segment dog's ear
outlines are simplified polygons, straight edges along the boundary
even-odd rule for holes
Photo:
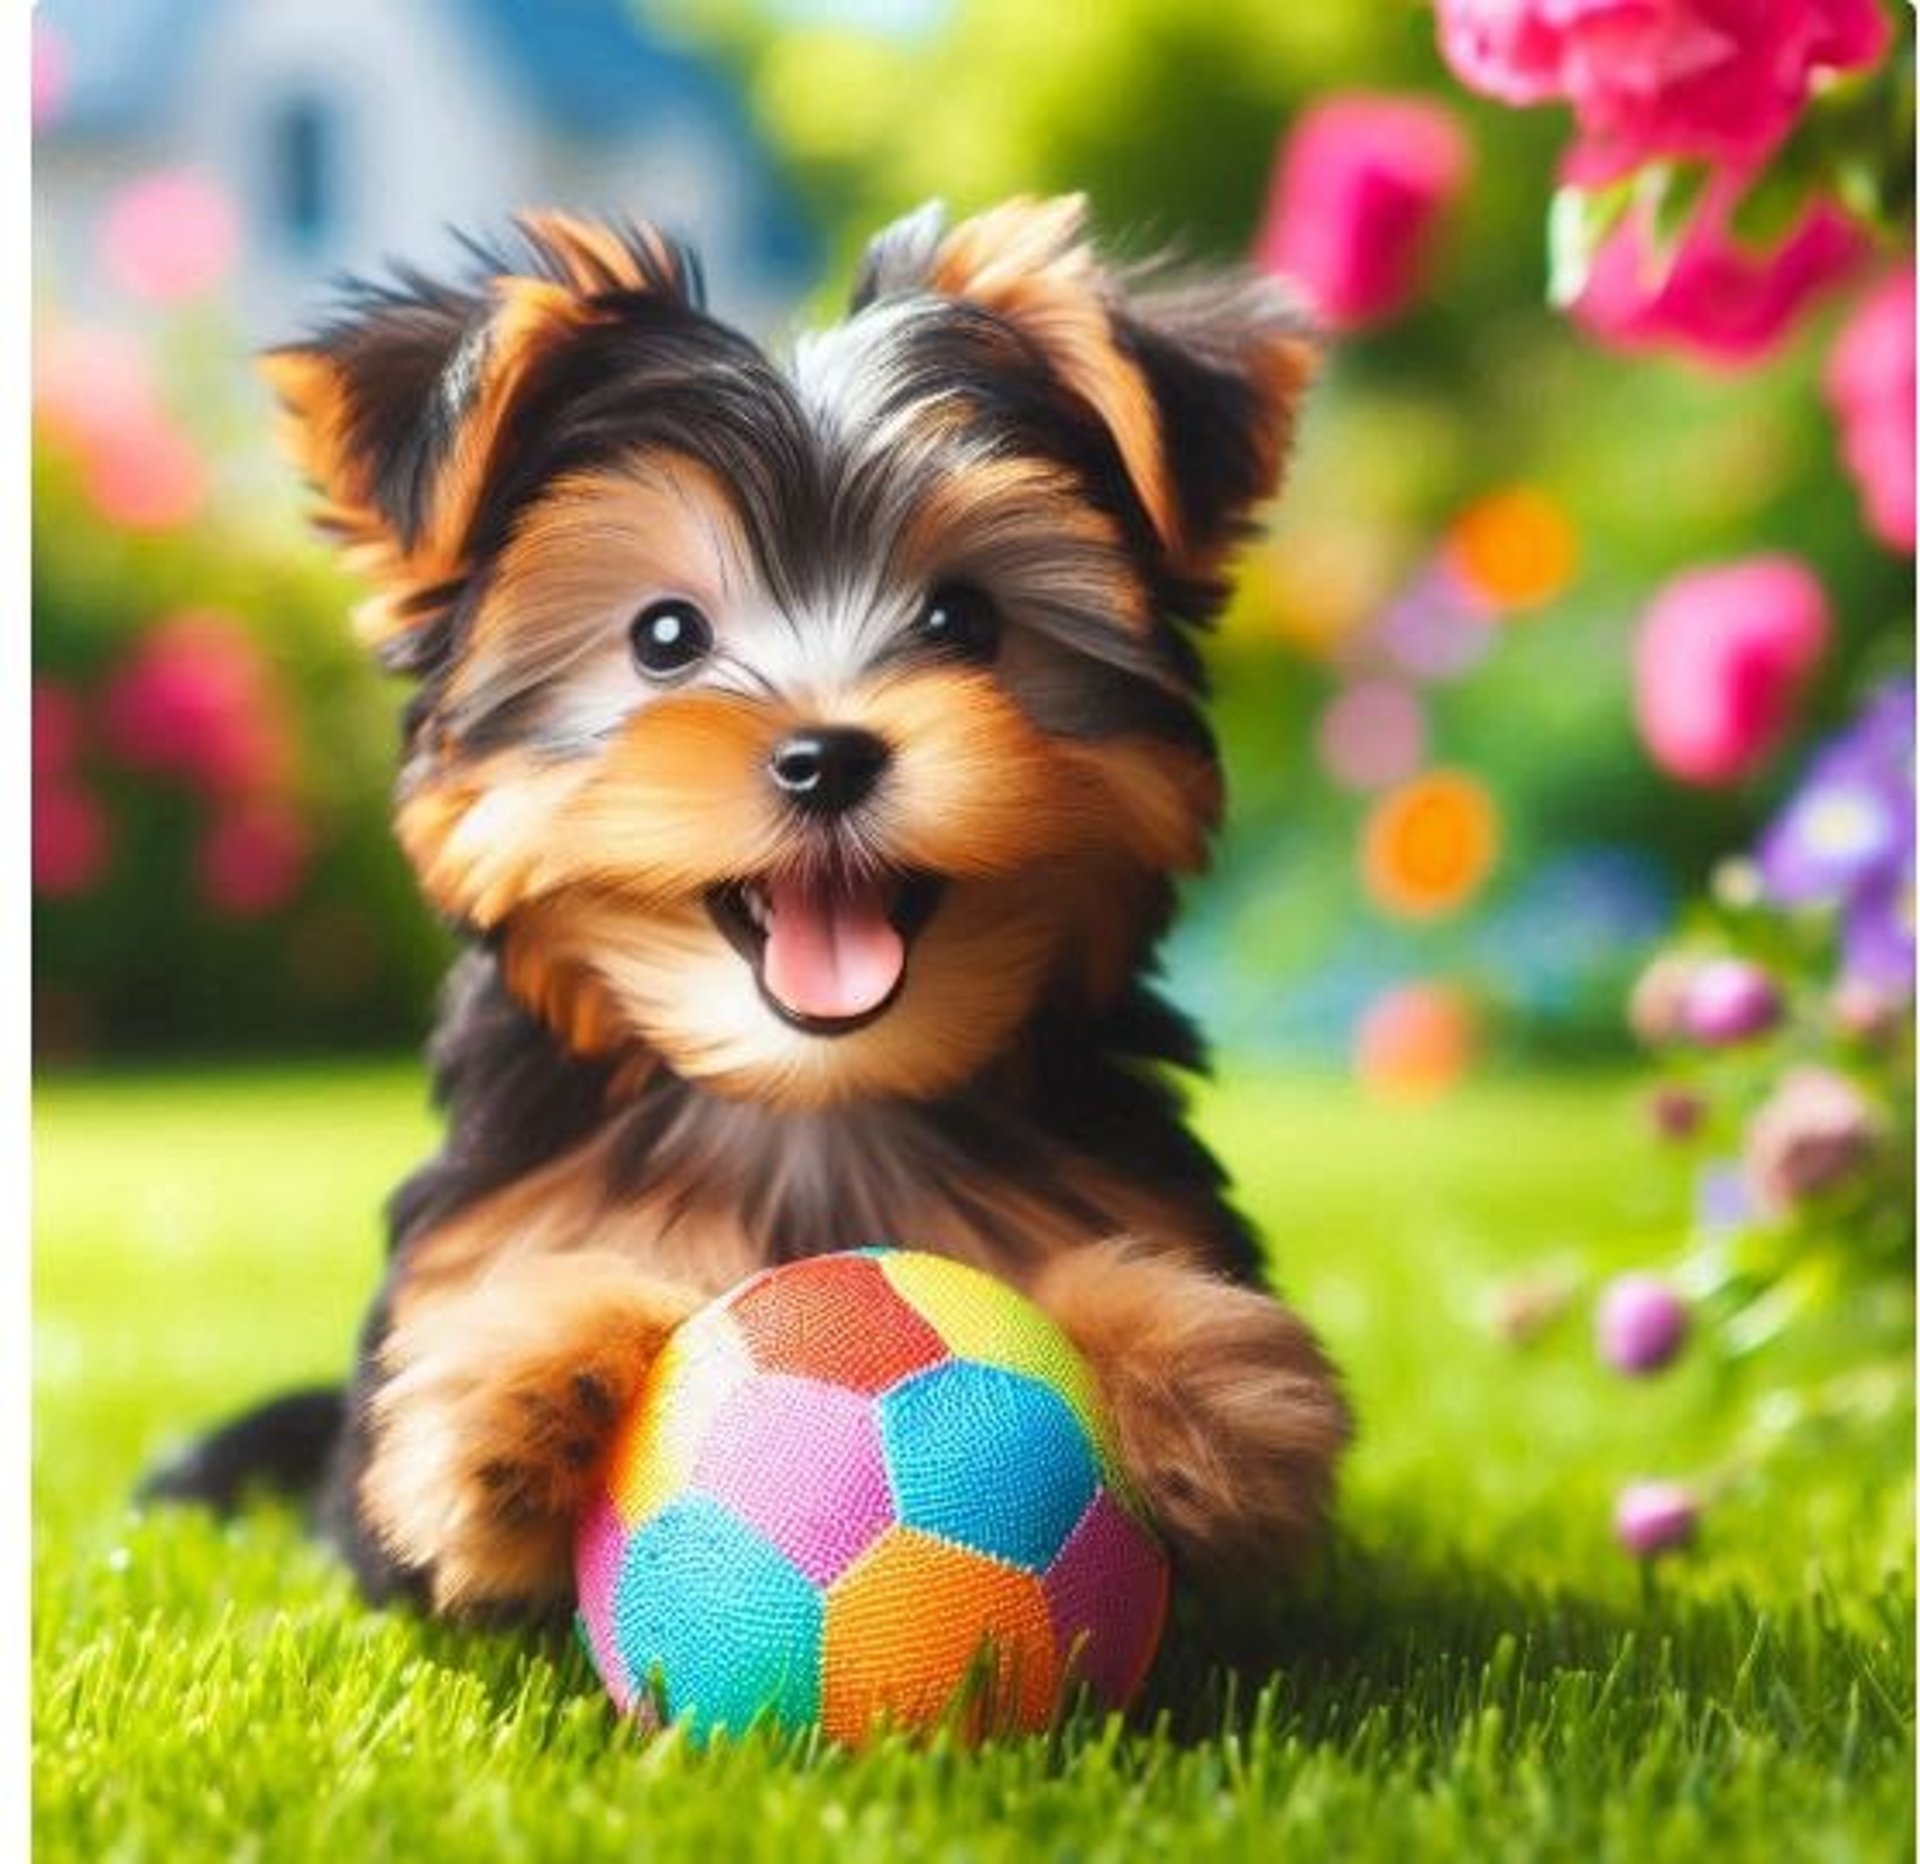
[[[1104,264],[1087,237],[1083,196],[1015,200],[947,229],[938,203],[930,203],[883,231],[868,248],[854,284],[854,309],[895,294],[932,293],[964,300],[999,315],[1024,333],[1063,387],[1090,408],[1107,429],[1171,569],[1179,575],[1209,580],[1258,507],[1277,491],[1299,400],[1316,364],[1317,346],[1304,315],[1275,281],[1248,273],[1161,283],[1153,270]]]
[[[260,366],[283,406],[283,446],[322,496],[318,522],[375,590],[355,615],[357,628],[395,670],[418,670],[431,656],[430,626],[470,568],[473,521],[484,488],[498,464],[513,407],[572,333],[622,314],[637,298],[670,299],[697,310],[701,287],[693,258],[648,225],[607,226],[549,213],[521,216],[515,249],[502,253],[473,246],[479,278],[470,286],[450,287],[404,271],[393,284],[352,285],[345,311],[310,340],[269,351]]]

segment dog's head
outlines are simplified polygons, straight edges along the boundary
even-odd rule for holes
[[[788,373],[704,311],[693,258],[651,229],[532,215],[470,287],[446,288],[416,276],[358,293],[337,323],[268,359],[295,456],[325,496],[322,522],[374,584],[361,626],[389,665],[416,677],[396,824],[428,896],[452,920],[494,941],[509,986],[582,1054],[643,1047],[720,1092],[794,1106],[948,1092],[1001,1052],[1044,1001],[1096,1008],[1122,990],[1161,927],[1171,878],[1202,863],[1221,790],[1189,629],[1220,604],[1222,561],[1276,481],[1311,349],[1279,292],[1251,278],[1156,286],[1108,269],[1085,242],[1078,201],[1015,202],[946,231],[936,208],[901,220],[868,249],[847,321],[803,339]]]

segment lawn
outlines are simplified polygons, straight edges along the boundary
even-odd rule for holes
[[[646,1743],[615,1721],[571,1644],[465,1633],[365,1610],[287,1510],[264,1509],[223,1527],[191,1514],[135,1518],[125,1500],[142,1463],[195,1424],[270,1387],[340,1371],[378,1258],[380,1200],[432,1136],[416,1070],[405,1067],[56,1082],[36,1104],[34,1780],[37,1842],[43,1858],[765,1858],[1893,1859],[1913,1856],[1913,1496],[1910,1441],[1805,1447],[1717,1500],[1697,1551],[1646,1573],[1611,1546],[1607,1507],[1620,1479],[1701,1467],[1725,1444],[1728,1411],[1753,1397],[1699,1366],[1631,1387],[1593,1369],[1583,1304],[1524,1352],[1500,1341],[1484,1318],[1489,1291],[1520,1267],[1630,1264],[1663,1254],[1678,1195],[1654,1170],[1625,1081],[1533,1079],[1489,1083],[1422,1112],[1382,1113],[1338,1081],[1240,1076],[1203,1114],[1273,1242],[1278,1273],[1347,1366],[1364,1431],[1348,1472],[1339,1543],[1316,1578],[1233,1618],[1184,1612],[1134,1722],[1080,1720],[1049,1741],[846,1755],[768,1733],[697,1752],[672,1734]]]

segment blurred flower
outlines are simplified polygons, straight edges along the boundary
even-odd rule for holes
[[[1722,958],[1703,961],[1689,978],[1679,1007],[1682,1032],[1691,1040],[1709,1046],[1725,1046],[1744,1041],[1775,1026],[1783,1009],[1779,989],[1769,974],[1759,966],[1739,958]]]
[[[203,896],[216,910],[238,917],[258,916],[282,906],[295,894],[307,868],[311,839],[303,822],[287,805],[271,800],[250,800],[220,812],[205,834],[199,852],[199,874]]]
[[[1912,973],[1910,964],[1900,990],[1892,994],[1857,976],[1843,976],[1835,986],[1827,1006],[1829,1021],[1836,1032],[1851,1040],[1873,1044],[1885,1043],[1898,1035],[1911,1019],[1907,1004],[1911,996]]]
[[[1602,1360],[1615,1370],[1630,1375],[1641,1375],[1666,1367],[1680,1351],[1689,1330],[1689,1311],[1684,1301],[1668,1283],[1652,1274],[1632,1273],[1616,1277],[1603,1289],[1596,1315],[1596,1342]]]
[[[1701,962],[1696,956],[1682,952],[1661,952],[1648,964],[1635,981],[1628,1000],[1627,1021],[1635,1036],[1647,1047],[1658,1048],[1678,1039],[1683,1031],[1682,1011],[1689,985]]]
[[[110,439],[122,426],[155,418],[159,403],[146,349],[128,332],[64,324],[36,332],[33,349],[32,382],[35,420],[66,444],[81,448]]]
[[[1840,453],[1860,492],[1868,531],[1891,547],[1913,553],[1916,539],[1915,386],[1915,278],[1912,258],[1866,293],[1833,345],[1825,373],[1825,391],[1840,428]]]
[[[1603,180],[1655,159],[1682,157],[1733,163],[1758,163],[1785,137],[1819,73],[1868,67],[1884,52],[1889,30],[1876,0],[1436,0],[1442,52],[1464,84],[1516,105],[1562,100],[1571,105],[1582,136],[1575,157],[1583,179]]]
[[[1322,764],[1336,781],[1349,790],[1373,791],[1409,777],[1418,769],[1426,751],[1427,729],[1424,706],[1417,694],[1400,685],[1386,680],[1358,681],[1337,694],[1322,715],[1316,741]]]
[[[200,296],[216,286],[232,266],[239,246],[238,220],[226,191],[210,178],[192,170],[166,170],[147,174],[126,185],[109,204],[100,234],[100,257],[104,274],[116,288],[139,300],[167,305]]]
[[[1868,234],[1828,199],[1812,199],[1789,231],[1764,252],[1735,240],[1728,224],[1745,178],[1721,174],[1710,183],[1670,258],[1662,262],[1651,202],[1636,203],[1601,245],[1571,313],[1596,339],[1626,350],[1672,348],[1709,364],[1736,368],[1756,362],[1780,344],[1809,305],[1833,286],[1851,276],[1871,249]]]
[[[1565,1311],[1573,1296],[1574,1286],[1567,1274],[1543,1270],[1502,1283],[1493,1290],[1487,1302],[1487,1323],[1500,1338],[1518,1347],[1530,1344],[1548,1329]]]
[[[1425,99],[1355,93],[1333,97],[1301,113],[1279,153],[1257,249],[1258,264],[1299,284],[1322,320],[1337,328],[1363,327],[1384,321],[1405,308],[1421,287],[1437,220],[1464,184],[1470,161],[1470,145],[1452,112]]]
[[[1786,1214],[1810,1198],[1849,1178],[1876,1150],[1883,1131],[1882,1121],[1852,1080],[1832,1069],[1804,1064],[1789,1071],[1748,1124],[1744,1157],[1747,1181],[1760,1207],[1776,1214]]]
[[[1419,1104],[1438,1098],[1458,1082],[1470,1066],[1477,1043],[1476,1021],[1470,1004],[1458,990],[1443,984],[1417,983],[1391,989],[1377,998],[1362,1016],[1355,1042],[1355,1071],[1363,1086],[1379,1100],[1396,1104]]]
[[[1736,1161],[1720,1160],[1703,1167],[1695,1179],[1693,1216],[1697,1228],[1709,1237],[1725,1236],[1745,1228],[1757,1214],[1749,1186],[1741,1167]]]
[[[31,766],[34,777],[67,775],[77,758],[84,736],[84,718],[80,698],[71,688],[48,678],[36,676],[31,681]]]
[[[1910,866],[1904,873],[1868,884],[1850,903],[1843,923],[1841,960],[1843,980],[1910,1002],[1915,992],[1915,915],[1913,875]]]
[[[83,487],[99,514],[110,523],[135,531],[161,531],[179,528],[199,514],[206,492],[206,466],[193,442],[168,418],[158,414],[122,425],[91,444],[84,463]]]
[[[1491,645],[1492,631],[1487,605],[1444,559],[1434,562],[1387,606],[1371,631],[1370,640],[1400,672],[1417,679],[1433,681],[1455,678],[1478,663]]]
[[[110,752],[130,768],[181,774],[214,794],[231,794],[268,788],[285,778],[290,755],[284,708],[257,645],[237,620],[212,611],[177,614],[152,628],[109,681],[101,703],[103,732]]]
[[[66,40],[58,30],[36,16],[31,27],[30,76],[31,95],[30,122],[35,133],[48,128],[56,121],[64,106],[68,90],[70,57]]]
[[[103,877],[110,853],[110,827],[104,808],[91,792],[68,778],[51,778],[35,781],[32,797],[31,844],[31,876],[34,892],[63,899],[87,892]]]
[[[1656,1136],[1667,1141],[1680,1142],[1692,1137],[1702,1127],[1707,1111],[1707,1103],[1703,1096],[1693,1089],[1677,1083],[1659,1083],[1649,1095],[1646,1104],[1647,1117]]]
[[[1672,775],[1696,784],[1725,784],[1752,775],[1773,752],[1788,728],[1795,702],[1823,652],[1829,631],[1826,597],[1811,571],[1797,559],[1776,553],[1681,574],[1658,591],[1639,625],[1634,658],[1635,704],[1639,729],[1655,762]]]
[[[1448,559],[1459,577],[1495,611],[1508,611],[1539,606],[1560,594],[1573,576],[1578,540],[1563,508],[1543,490],[1517,485],[1484,496],[1461,513],[1448,530]]]
[[[1480,781],[1459,771],[1439,770],[1420,776],[1381,797],[1369,814],[1363,830],[1361,860],[1363,881],[1370,896],[1380,908],[1397,916],[1426,919],[1456,910],[1477,891],[1493,867],[1499,844],[1499,820],[1492,797]]]
[[[1625,1486],[1617,1497],[1614,1515],[1614,1533],[1626,1551],[1641,1559],[1688,1544],[1696,1536],[1700,1505],[1691,1490],[1682,1484],[1666,1481],[1642,1481]]]

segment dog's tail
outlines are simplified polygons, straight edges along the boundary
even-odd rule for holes
[[[280,1396],[220,1426],[183,1451],[152,1468],[138,1485],[137,1498],[142,1503],[200,1503],[225,1513],[234,1509],[246,1494],[258,1487],[294,1496],[318,1488],[346,1421],[346,1393],[341,1387],[305,1388]]]

